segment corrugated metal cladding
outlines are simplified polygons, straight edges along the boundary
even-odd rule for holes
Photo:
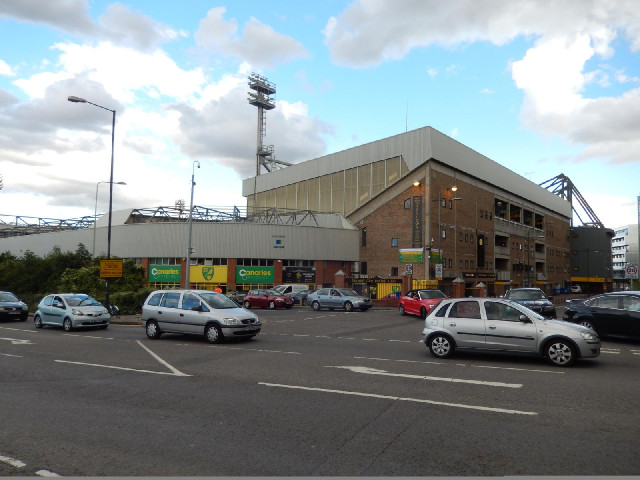
[[[431,159],[435,159],[442,163],[503,190],[540,205],[566,217],[571,218],[571,206],[565,200],[457,141],[430,127],[418,129],[301,163],[252,178],[243,181],[243,195],[247,196],[265,191],[351,168],[398,156],[402,156],[411,172]]]
[[[314,259],[348,261],[357,261],[359,257],[359,232],[351,224],[344,228],[328,228],[275,224],[231,223],[197,223],[193,224],[192,238],[193,258],[245,258],[290,259]],[[112,226],[111,255],[124,258],[141,258],[152,257],[175,258],[186,257],[188,241],[188,223],[175,223],[132,224]],[[47,255],[55,245],[63,251],[75,251],[81,242],[91,252],[93,242],[93,228],[0,239],[0,252],[8,251],[19,257],[28,249],[40,256]],[[107,251],[107,227],[97,227],[96,232],[96,255]]]

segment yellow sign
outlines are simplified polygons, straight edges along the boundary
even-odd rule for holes
[[[191,283],[227,283],[227,276],[228,266],[191,266],[189,271]]]
[[[123,263],[122,259],[107,259],[109,260],[102,259],[100,262],[100,278],[122,278],[123,274]]]

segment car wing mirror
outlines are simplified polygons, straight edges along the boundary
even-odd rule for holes
[[[519,318],[520,321],[524,323],[531,323],[531,321],[527,315],[523,314],[521,314]]]

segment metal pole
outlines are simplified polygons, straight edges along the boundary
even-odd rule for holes
[[[197,164],[198,168],[200,168],[200,165],[199,161],[194,161],[192,167],[191,190],[191,195],[189,216],[188,225],[188,243],[187,260],[185,276],[185,288],[188,289],[190,288],[190,270],[192,247],[192,217],[193,207],[194,189],[195,183],[194,179],[195,175],[195,165]]]
[[[97,212],[98,190],[98,188],[100,183],[105,183],[103,182],[98,182],[96,185],[95,203],[94,214],[93,236],[93,245],[92,254],[95,259],[96,238],[96,234]]]

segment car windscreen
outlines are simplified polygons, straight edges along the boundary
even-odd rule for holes
[[[18,302],[19,300],[16,296],[11,293],[7,292],[1,292],[0,295],[0,302]]]
[[[63,296],[69,306],[75,307],[76,306],[99,306],[101,305],[98,301],[91,297],[86,295],[75,295],[71,296]]]
[[[211,293],[200,293],[201,298],[210,306],[215,309],[239,308],[237,304],[226,296],[222,294],[210,292]]]
[[[445,294],[438,290],[420,290],[419,293],[421,299],[436,299],[447,298]]]
[[[283,295],[279,292],[275,290],[267,290],[268,295],[273,296],[280,296]]]
[[[541,291],[531,290],[513,290],[509,295],[509,299],[516,300],[540,300],[546,298]]]

